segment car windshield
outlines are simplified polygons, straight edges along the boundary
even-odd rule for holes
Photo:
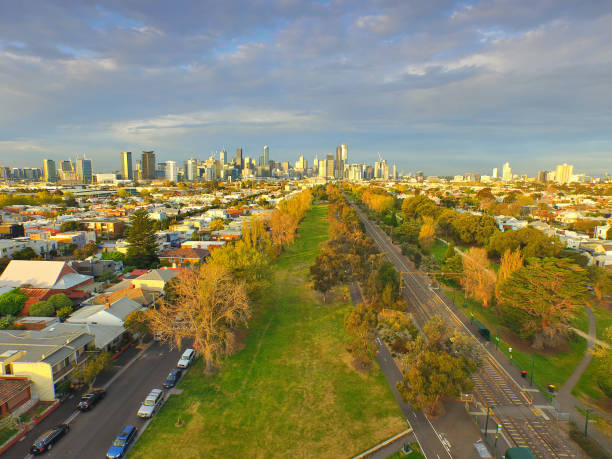
[[[144,401],[144,405],[147,406],[154,406],[154,401],[149,399],[148,399]]]
[[[123,439],[117,439],[113,441],[113,446],[120,447],[126,446],[125,445],[125,440]]]

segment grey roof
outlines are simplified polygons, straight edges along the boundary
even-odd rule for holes
[[[118,326],[82,323],[65,323],[61,325],[66,329],[70,329],[79,332],[87,333],[95,337],[95,348],[102,349],[126,332],[125,328],[122,326]]]
[[[0,359],[6,358],[11,351],[24,352],[21,356],[17,358],[15,362],[39,362],[43,361],[52,365],[73,354],[75,350],[94,340],[94,336],[81,331],[65,327],[64,324],[55,324],[42,330],[0,330]]]
[[[136,278],[136,280],[161,280],[167,282],[177,276],[178,276],[179,272],[175,270],[159,269],[154,269],[149,272],[142,275]]]

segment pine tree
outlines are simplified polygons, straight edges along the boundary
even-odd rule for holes
[[[133,213],[130,219],[130,225],[127,231],[127,235],[128,247],[126,259],[126,264],[130,266],[135,266],[138,268],[149,268],[155,265],[159,262],[157,255],[157,243],[153,227],[153,222],[144,209],[139,209]]]

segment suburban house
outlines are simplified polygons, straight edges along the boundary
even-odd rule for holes
[[[169,263],[172,267],[181,267],[204,262],[206,258],[210,255],[208,250],[204,249],[183,247],[181,248],[167,250],[160,254],[159,257],[160,261]]]
[[[0,376],[0,416],[5,416],[16,411],[19,407],[23,407],[32,398],[31,389],[32,383],[27,377],[5,376]]]
[[[142,306],[147,307],[154,303],[156,294],[159,299],[160,294],[155,291],[149,291],[143,288],[137,288],[127,279],[123,287],[116,290],[108,290],[105,292],[98,295],[91,300],[92,304],[98,304],[113,303],[125,297],[130,299],[138,303]]]
[[[88,358],[87,351],[94,348],[94,336],[80,331],[62,329],[61,324],[57,324],[41,330],[0,330],[0,375],[25,377],[32,381],[33,395],[44,401],[51,401],[55,399],[55,391],[58,385],[67,380],[76,366]]]
[[[94,231],[97,237],[104,238],[115,238],[120,237],[123,235],[126,225],[124,221],[109,219],[103,219],[99,220],[91,220],[83,222],[86,228],[90,231]]]
[[[49,239],[53,240],[65,245],[69,245],[73,244],[77,246],[77,248],[81,248],[90,242],[95,242],[96,238],[95,232],[91,231],[76,231],[74,232],[70,232],[58,233],[49,237]]]
[[[90,294],[85,287],[93,282],[93,277],[88,275],[80,274],[66,262],[62,261],[16,260],[12,260],[0,276],[0,287],[21,288],[22,292],[29,297],[23,312],[27,314],[27,309],[31,304],[48,299],[52,294],[63,293],[73,300],[79,300]]]
[[[211,231],[211,239],[218,241],[236,241],[241,239],[242,235],[241,231],[237,230],[221,230],[217,231]]]
[[[65,323],[89,323],[93,324],[122,326],[126,317],[132,312],[146,309],[140,303],[125,297],[111,303],[99,304],[84,306],[74,312],[66,319]]]
[[[179,271],[171,269],[155,269],[134,279],[131,279],[131,283],[137,288],[141,288],[161,292],[169,281],[178,275]]]
[[[59,245],[56,241],[46,240],[32,240],[27,237],[19,237],[21,238],[9,239],[0,239],[0,257],[11,257],[15,252],[20,251],[26,248],[31,248],[35,253],[43,258],[47,258],[50,256],[51,252],[58,249]]]

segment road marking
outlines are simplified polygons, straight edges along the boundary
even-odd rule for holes
[[[80,412],[79,410],[75,410],[64,422],[64,424],[68,424],[74,420],[79,414]]]

